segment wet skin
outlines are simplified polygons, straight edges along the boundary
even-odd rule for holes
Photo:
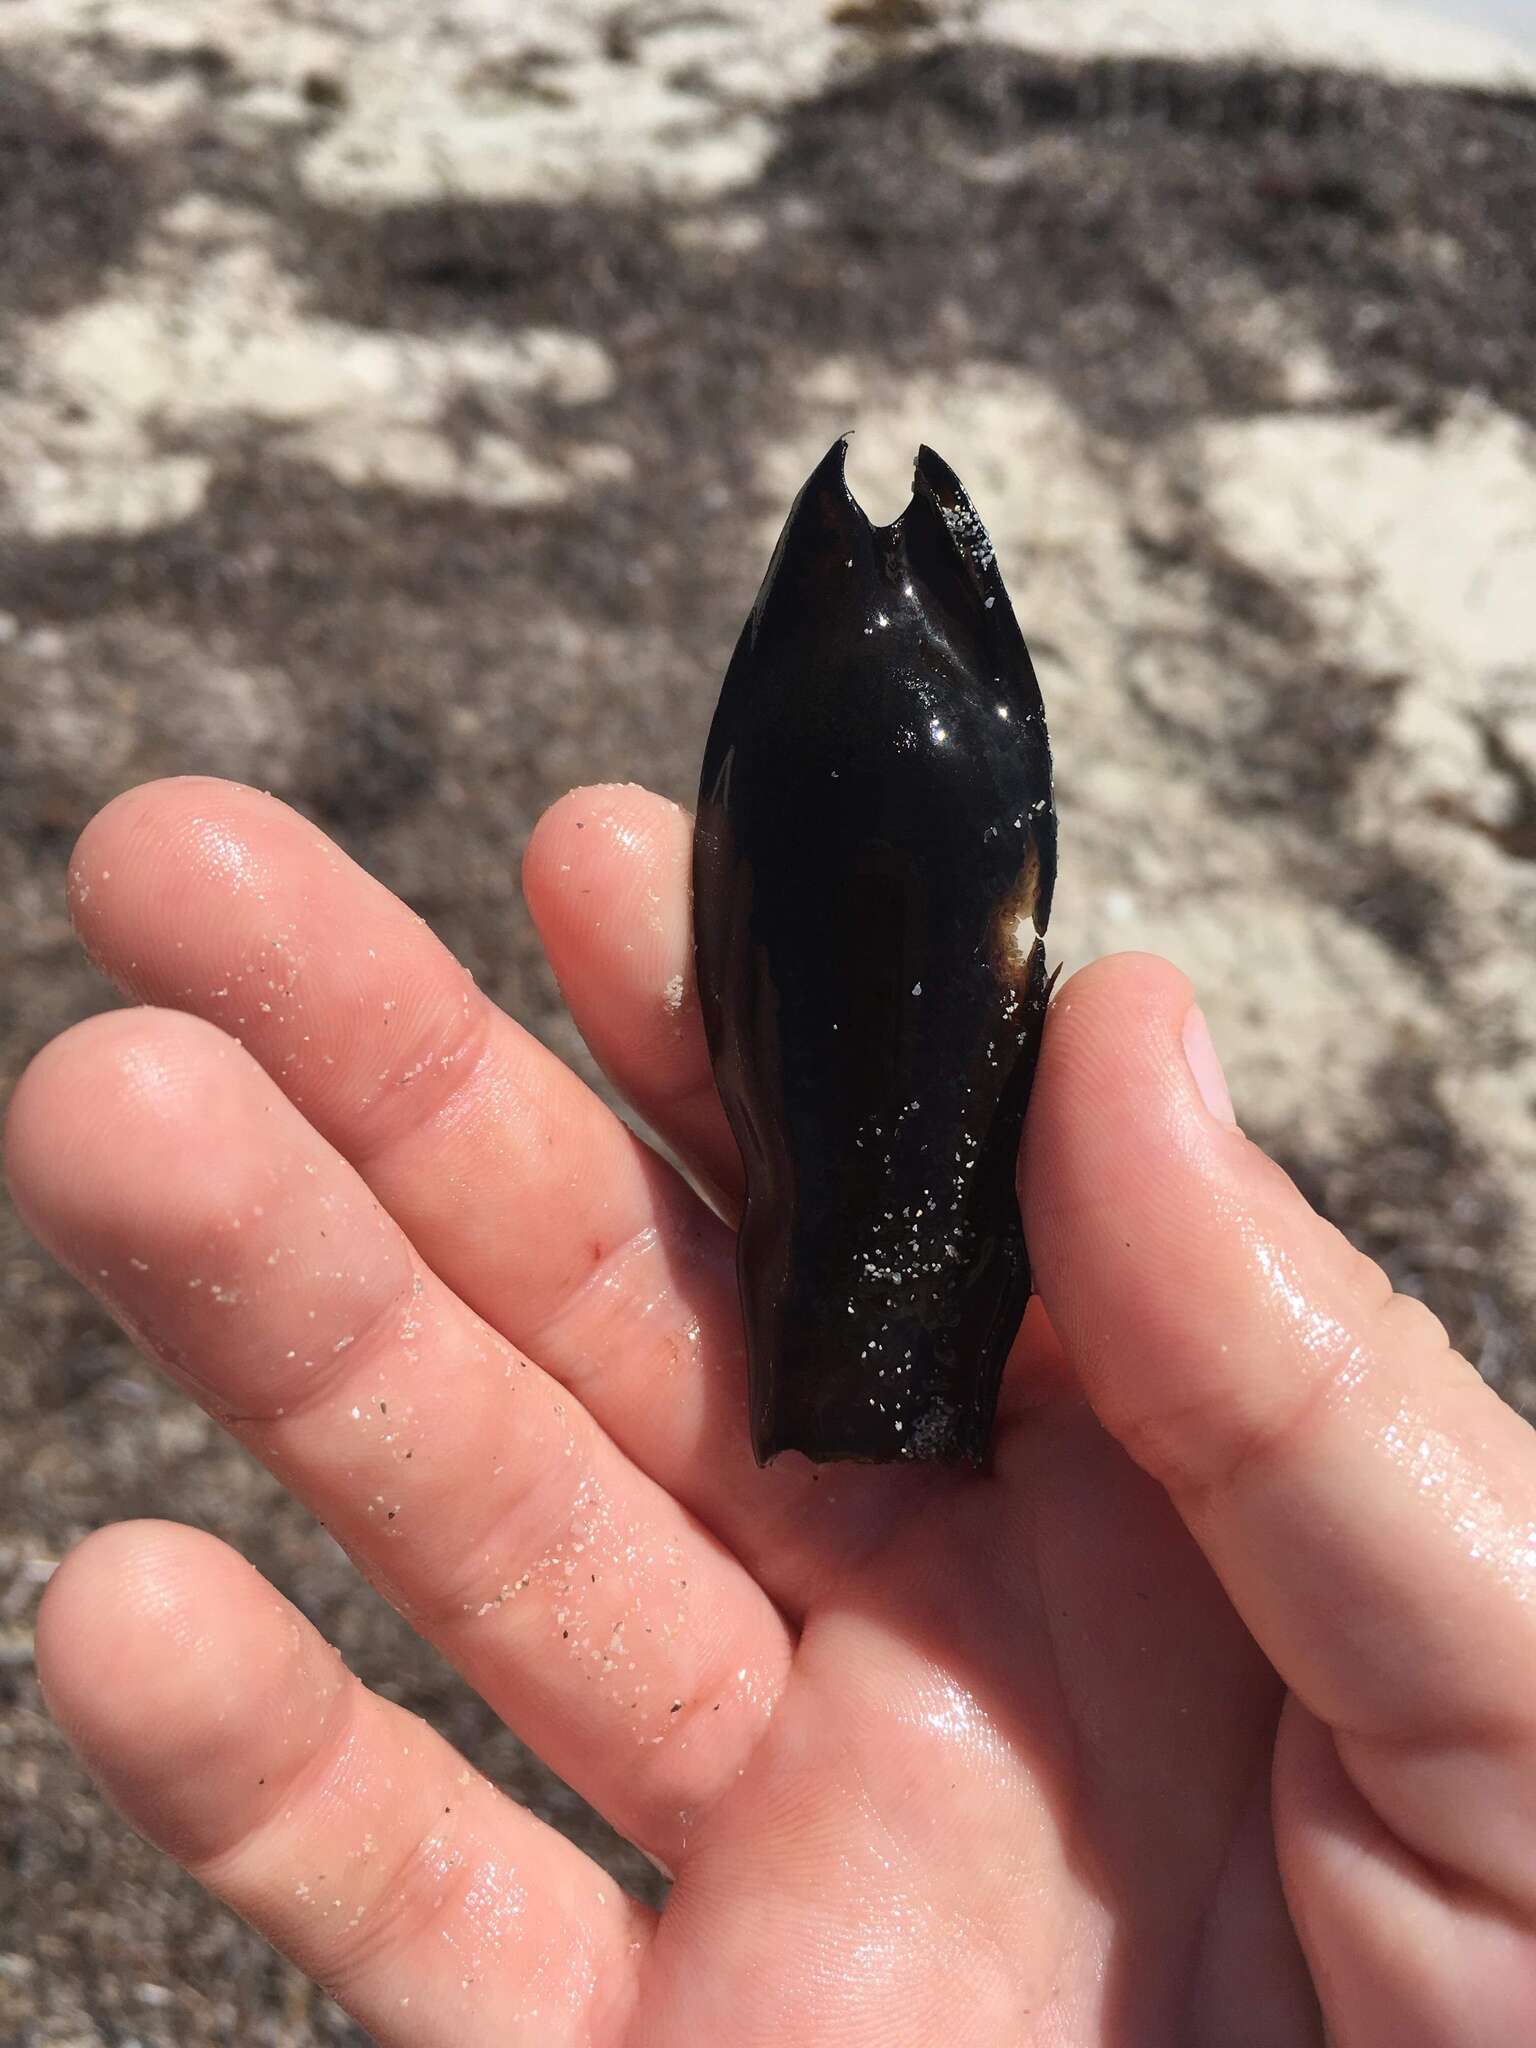
[[[121,1809],[336,1994],[386,2048],[828,2044],[1319,2044],[1511,2048],[1536,2010],[1536,1439],[1235,1128],[1182,976],[1148,957],[1096,962],[1057,994],[1029,1110],[1021,1200],[1039,1292],[1004,1376],[992,1470],[753,1463],[730,1226],[545,1050],[488,1005],[419,921],[283,805],[234,786],[186,780],[128,793],[90,825],[72,866],[72,912],[93,957],[142,1005],[84,1023],[38,1055],[9,1112],[7,1169],[26,1218],[170,1372],[308,1501],[369,1574],[547,1760],[678,1876],[659,1917],[476,1775],[433,1733],[355,1683],[305,1621],[213,1536],[153,1523],[100,1531],[60,1567],[38,1621],[38,1670],[58,1721]],[[739,1187],[688,977],[690,820],[643,791],[601,788],[564,798],[534,835],[524,885],[574,1016],[619,1087],[732,1214]]]

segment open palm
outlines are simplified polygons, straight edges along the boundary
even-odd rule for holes
[[[885,2048],[885,2044],[1516,2044],[1536,2039],[1536,1438],[1231,1125],[1180,975],[1145,957],[1103,961],[1067,983],[1054,1008],[1031,1112],[1022,1193],[1041,1291],[1009,1366],[992,1471],[751,1464],[730,1229],[553,1056],[486,1002],[418,920],[283,805],[231,784],[186,780],[130,792],[91,824],[71,870],[75,921],[104,970],[145,1004],[80,1025],[38,1056],[12,1105],[8,1171],[30,1222],[160,1363],[309,1503],[373,1580],[531,1745],[678,1880],[658,1917],[486,1782],[423,1725],[371,1694],[254,1571],[210,1537],[156,1523],[99,1532],[55,1576],[38,1628],[42,1681],[64,1728],[125,1812],[329,1988],[389,2048],[489,2042],[601,2048]],[[540,824],[524,869],[529,898],[577,1024],[625,1096],[731,1212],[738,1167],[710,1081],[688,975],[687,816],[638,789],[575,792]]]

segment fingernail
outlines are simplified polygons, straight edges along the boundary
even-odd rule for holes
[[[1229,1128],[1236,1129],[1237,1123],[1230,1094],[1208,1025],[1199,1006],[1192,1006],[1185,1017],[1182,1039],[1189,1068],[1205,1107],[1216,1120]]]

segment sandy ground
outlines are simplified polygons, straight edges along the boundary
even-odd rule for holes
[[[895,514],[919,437],[959,467],[989,522],[1043,677],[1057,745],[1063,854],[1054,943],[1069,965],[1126,943],[1167,950],[1195,975],[1247,1125],[1519,1403],[1536,1410],[1528,1353],[1536,1231],[1536,669],[1528,616],[1536,575],[1536,69],[1528,50],[1376,0],[1240,7],[788,0],[771,10],[545,4],[376,0],[363,30],[317,0],[12,0],[0,10],[0,878],[5,904],[0,1076],[107,997],[70,942],[61,883],[71,839],[100,802],[143,777],[197,768],[260,782],[300,806],[421,910],[503,1003],[581,1063],[515,893],[518,855],[540,807],[576,779],[639,778],[687,800],[720,673],[790,492],[835,431],[858,427],[850,475],[874,514]],[[322,1625],[369,1684],[427,1714],[478,1762],[654,1896],[650,1871],[540,1768],[364,1588],[331,1542],[135,1356],[5,1215],[0,1395],[0,2041],[68,2048],[358,2040],[346,2020],[106,1814],[47,1727],[30,1668],[31,1616],[52,1561],[97,1523],[151,1511],[207,1525],[241,1547]]]

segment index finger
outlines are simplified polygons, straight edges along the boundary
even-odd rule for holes
[[[741,1202],[743,1169],[716,1090],[705,1041],[692,958],[691,882],[693,820],[682,808],[643,788],[625,786],[573,791],[543,814],[530,842],[523,866],[524,892],[566,999],[595,1058],[627,1099],[697,1175],[724,1213],[734,1215]]]

